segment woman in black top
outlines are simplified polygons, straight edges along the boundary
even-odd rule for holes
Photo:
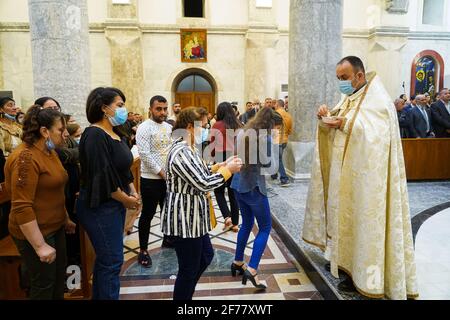
[[[120,287],[119,275],[123,261],[123,233],[126,209],[140,209],[141,201],[133,185],[133,179],[130,169],[133,162],[133,157],[125,141],[115,132],[114,128],[124,123],[127,118],[127,112],[124,106],[125,96],[118,88],[99,88],[93,90],[88,97],[86,109],[87,119],[92,125],[84,130],[79,147],[81,171],[80,193],[77,205],[77,212],[80,224],[84,227],[93,245],[96,255],[93,283],[93,299],[118,299]]]

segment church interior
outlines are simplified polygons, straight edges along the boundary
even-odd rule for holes
[[[192,107],[203,107],[208,114],[208,129],[212,129],[224,100],[234,106],[241,127],[248,128],[242,117],[255,108],[256,118],[263,108],[273,108],[280,101],[292,124],[292,131],[284,145],[280,160],[289,182],[267,175],[263,177],[270,211],[271,227],[261,254],[258,270],[259,284],[266,288],[261,290],[229,272],[242,234],[227,227],[230,220],[221,213],[222,205],[211,188],[210,210],[217,224],[208,234],[215,255],[200,277],[192,295],[192,300],[376,300],[381,299],[450,300],[450,128],[450,1],[440,0],[163,0],[0,0],[0,99],[6,99],[0,110],[0,138],[6,171],[14,154],[7,146],[20,147],[4,137],[14,135],[9,124],[8,103],[14,102],[15,114],[23,113],[26,118],[39,97],[49,97],[67,117],[67,126],[73,121],[81,146],[92,126],[86,103],[92,88],[118,87],[127,98],[121,104],[127,108],[133,144],[139,143],[137,130],[155,116],[150,98],[164,96],[166,112],[178,122],[175,106],[186,112]],[[335,212],[333,196],[340,197],[342,209],[348,190],[336,173],[355,163],[362,163],[355,148],[361,148],[360,158],[367,156],[361,167],[348,169],[351,177],[367,177],[353,187],[368,190],[364,198],[353,197],[344,205],[347,211],[355,203],[362,203],[353,212],[371,213],[370,205],[382,198],[387,204],[381,218],[368,222],[356,217],[351,225],[386,225],[386,230],[399,221],[397,210],[403,211],[404,236],[411,239],[414,272],[403,266],[398,268],[411,273],[416,286],[410,297],[408,285],[398,291],[371,290],[371,283],[362,289],[355,269],[351,272],[333,259],[346,250],[332,240],[349,241],[343,234],[338,239],[345,215],[335,231],[329,212]],[[118,300],[173,300],[181,254],[166,243],[165,222],[168,218],[160,202],[151,220],[147,244],[151,267],[142,264],[142,211],[127,207],[123,225],[123,263],[120,268]],[[15,206],[20,205],[14,194],[17,187],[8,186],[11,174],[5,171],[0,189],[0,300],[27,300],[30,294],[30,277],[24,269],[23,251],[18,249],[16,235],[8,232]],[[77,222],[77,258],[66,265],[64,300],[95,300],[96,245],[86,224]],[[355,91],[354,80],[336,75],[343,57],[359,57],[364,66],[359,78],[373,72],[383,87],[371,93],[369,76]],[[138,195],[143,189],[143,169],[149,162],[142,157],[140,146],[130,145],[132,184]],[[244,252],[244,261],[253,261],[253,254],[259,247],[262,227],[259,221],[251,226]],[[326,117],[354,117],[339,123],[334,134],[322,135],[324,118],[316,111],[324,103],[332,112]],[[355,251],[372,250],[377,257],[390,245],[370,244],[357,246],[368,240],[354,231]],[[387,265],[393,254],[386,259],[386,273],[381,276],[387,289],[394,281],[389,275]],[[315,190],[324,199],[316,213],[312,203]],[[327,222],[324,230],[309,231],[319,217]],[[379,174],[381,158],[398,161]],[[379,124],[380,113],[391,120],[391,132]],[[369,111],[365,99],[379,105],[387,105],[388,109]],[[361,101],[353,106],[352,97],[365,88]],[[350,94],[339,91],[345,81],[350,82]],[[313,243],[305,238],[319,238],[319,232],[325,243]],[[386,231],[379,243],[389,242],[391,234]],[[373,187],[369,177],[375,176],[382,182]],[[395,201],[401,209],[391,211],[388,204]],[[242,207],[237,230],[243,230]],[[385,149],[374,149],[367,150],[378,143]],[[353,279],[353,283],[343,285],[343,279]],[[335,166],[337,154],[343,159]],[[326,146],[331,151],[323,158]],[[37,208],[33,193],[33,211]],[[74,167],[83,169],[78,160]],[[20,132],[28,126],[20,124]],[[267,98],[275,104],[266,105]]]

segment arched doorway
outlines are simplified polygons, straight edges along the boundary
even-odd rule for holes
[[[428,93],[433,97],[443,88],[444,76],[444,62],[441,56],[435,51],[429,49],[418,54],[413,61],[411,73],[411,95],[415,95]]]
[[[182,109],[190,106],[203,107],[213,114],[215,113],[215,95],[216,89],[215,82],[209,74],[200,69],[190,69],[183,72],[175,79],[174,84],[175,102],[180,104]]]

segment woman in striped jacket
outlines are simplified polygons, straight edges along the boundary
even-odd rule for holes
[[[202,159],[197,146],[201,145],[201,128],[207,126],[207,111],[203,108],[190,107],[182,110],[179,115],[173,130],[175,140],[168,153],[166,166],[167,184],[167,193],[161,219],[161,226],[163,234],[172,237],[178,260],[179,269],[174,290],[174,300],[191,300],[194,293],[197,282],[212,260],[214,254],[208,232],[212,230],[207,193],[221,186],[235,173],[241,169],[242,161],[234,156],[226,161],[209,168]],[[200,122],[201,126],[195,127]]]

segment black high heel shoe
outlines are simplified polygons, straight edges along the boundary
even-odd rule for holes
[[[260,283],[257,283],[255,278],[256,276],[257,275],[252,275],[250,271],[246,270],[245,269],[242,281],[243,286],[244,285],[246,285],[248,279],[249,280],[250,280],[254,286],[256,288],[261,289],[265,289],[267,288],[264,284]]]
[[[234,278],[236,276],[236,272],[239,271],[239,275],[243,275],[245,271],[244,267],[245,263],[239,266],[233,262],[231,265],[231,273]]]

